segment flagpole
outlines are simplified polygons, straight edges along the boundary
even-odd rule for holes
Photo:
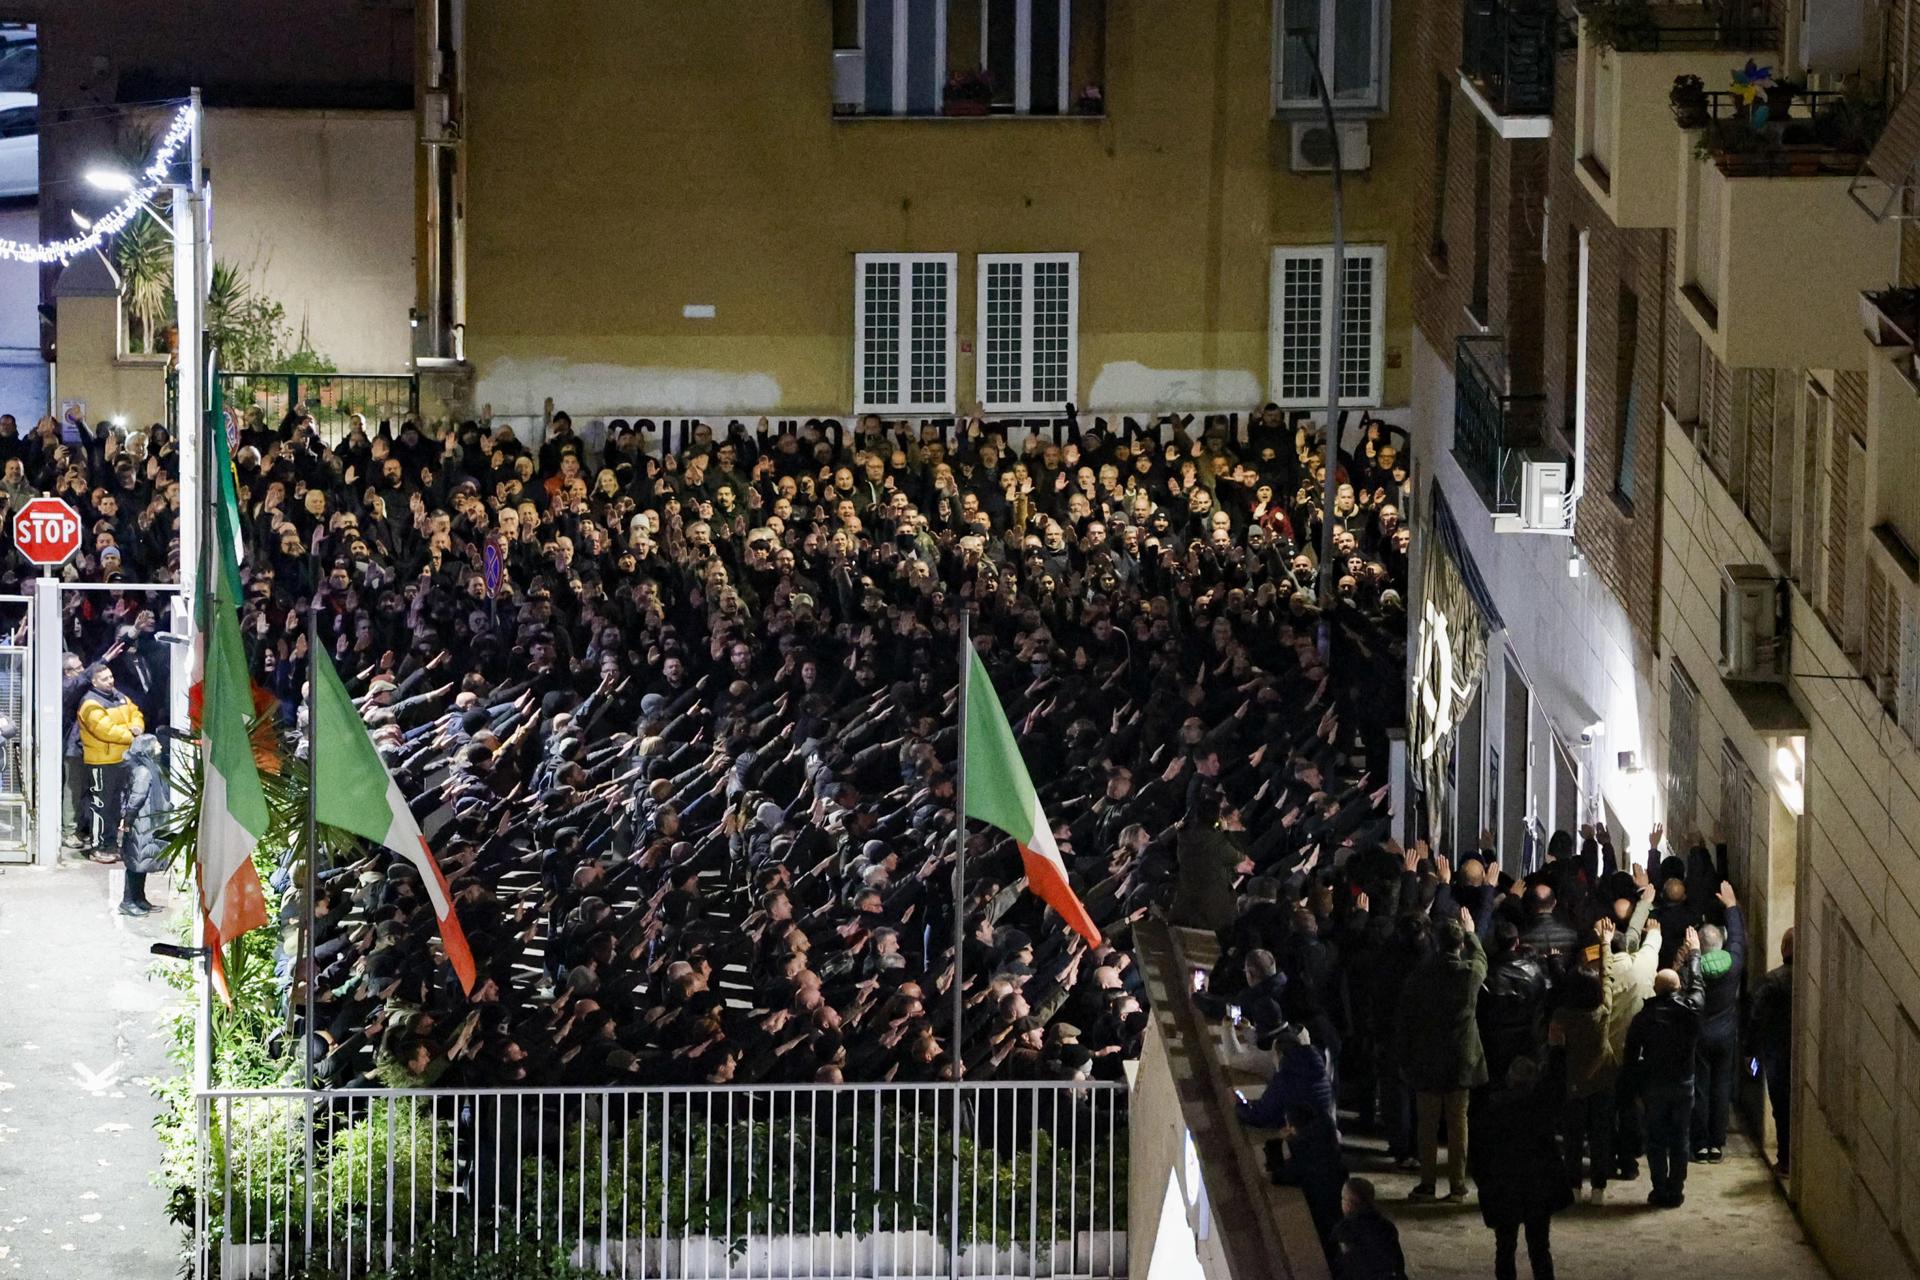
[[[960,1274],[960,1151],[962,1102],[964,998],[966,811],[965,793],[968,702],[972,656],[969,610],[963,599],[960,614],[959,678],[957,711],[958,741],[955,781],[955,833],[956,851],[953,883],[952,1055],[953,1059],[953,1102],[951,1119],[952,1157],[950,1165],[951,1187],[949,1257],[951,1275],[957,1280]]]
[[[314,969],[315,899],[319,847],[317,836],[317,762],[316,703],[319,644],[317,621],[320,604],[318,549],[323,528],[317,528],[310,549],[313,578],[313,594],[310,600],[307,636],[309,649],[305,706],[308,780],[304,827],[306,851],[300,936],[301,958],[305,966],[306,1017],[302,1035],[305,1089],[314,1089],[315,979]]]

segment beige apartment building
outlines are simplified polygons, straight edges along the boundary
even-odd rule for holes
[[[1426,192],[1432,235],[1415,283],[1414,402],[1424,526],[1414,742],[1432,825],[1442,836],[1490,825],[1523,861],[1551,829],[1601,821],[1639,852],[1651,823],[1720,840],[1750,921],[1749,982],[1780,962],[1783,933],[1796,929],[1793,1173],[1786,1190],[1836,1276],[1920,1275],[1920,627],[1920,232],[1915,229],[1920,97],[1904,93],[1920,55],[1920,12],[1906,0],[1645,5],[1478,0],[1427,12],[1422,129],[1436,159]],[[1544,18],[1577,32],[1575,47],[1541,55],[1534,33]],[[1775,1140],[1757,1081],[1739,1099],[1750,1129]]]

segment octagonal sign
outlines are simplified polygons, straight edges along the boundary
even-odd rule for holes
[[[79,550],[82,538],[82,525],[79,516],[67,502],[58,497],[42,496],[27,501],[15,514],[12,527],[15,545],[28,562],[43,568],[57,567],[63,564]]]

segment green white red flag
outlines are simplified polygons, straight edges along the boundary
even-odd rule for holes
[[[472,954],[456,913],[448,884],[398,787],[382,761],[361,718],[325,650],[316,650],[313,659],[313,719],[310,754],[317,821],[355,834],[391,850],[417,868],[436,914],[446,955],[466,992],[471,995],[476,975]]]
[[[970,665],[965,679],[964,734],[965,817],[980,820],[1012,837],[1020,849],[1029,886],[1079,934],[1096,947],[1102,936],[1070,885],[1067,871],[992,683],[970,642],[962,658]]]
[[[263,892],[253,861],[253,852],[269,828],[269,815],[250,736],[249,715],[253,708],[252,686],[236,610],[237,559],[229,522],[216,518],[213,569],[204,585],[207,605],[201,637],[203,660],[201,738],[203,763],[201,805],[197,847],[199,891],[207,944],[215,948],[268,921]]]

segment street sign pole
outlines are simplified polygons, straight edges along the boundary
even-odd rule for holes
[[[34,862],[49,868],[57,863],[61,843],[65,726],[62,722],[62,683],[63,647],[60,617],[60,582],[48,569],[31,583],[31,628],[30,643],[34,762],[33,775],[34,816],[32,825]]]

